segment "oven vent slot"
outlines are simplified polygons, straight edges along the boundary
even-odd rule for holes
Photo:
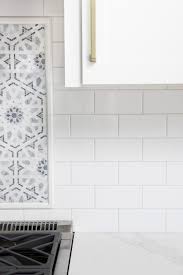
[[[58,227],[58,222],[54,221],[30,221],[28,222],[0,222],[0,232],[16,232],[14,231],[24,232],[29,231],[27,232],[34,231],[57,231]]]
[[[71,233],[73,232],[72,227],[72,222],[70,221],[8,221],[4,222],[0,222],[0,232],[24,232],[37,231],[35,232],[44,231],[55,231],[63,233]]]

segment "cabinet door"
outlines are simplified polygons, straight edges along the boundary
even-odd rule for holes
[[[183,17],[182,13],[183,9],[183,0],[96,0],[96,63],[90,62],[89,58],[91,43],[91,13],[90,8],[91,0],[82,0],[82,84],[160,84],[183,83]]]

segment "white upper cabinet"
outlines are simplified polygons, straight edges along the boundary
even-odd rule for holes
[[[83,85],[114,84],[120,85],[125,84],[183,84],[183,15],[182,17],[183,4],[183,0],[65,0],[65,84],[69,87],[78,87]],[[91,62],[90,57],[91,51],[96,57],[96,62]]]

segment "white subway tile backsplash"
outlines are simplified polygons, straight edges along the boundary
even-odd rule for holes
[[[183,137],[183,115],[169,115],[168,118],[168,136],[171,137]]]
[[[64,85],[65,81],[65,73],[64,68],[55,68],[54,66],[53,71],[53,86],[55,90],[58,90],[63,89],[65,84]],[[55,107],[55,104],[54,105]]]
[[[167,213],[167,222],[166,220],[167,226],[167,232],[183,232],[183,210],[168,210]]]
[[[142,94],[139,92],[130,93],[128,92],[122,92],[113,90],[110,91],[97,91],[95,94],[95,112],[99,114],[132,114],[138,114],[142,112]]]
[[[61,186],[59,185],[67,185],[71,184],[71,164],[66,162],[67,163],[61,162],[56,162],[55,164],[54,175],[55,185]]]
[[[141,139],[98,139],[95,144],[96,146],[95,148],[96,160],[107,161],[137,161],[142,159],[142,143]]]
[[[54,135],[56,138],[63,137],[69,137],[70,135],[70,116],[66,115],[56,115],[53,120],[54,124]]]
[[[183,107],[182,109],[183,103],[183,91],[179,91],[173,90],[175,91],[156,91],[145,93],[144,94],[144,112],[147,113],[183,113]]]
[[[52,34],[53,42],[63,42],[64,40],[64,17],[53,17],[52,24]]]
[[[118,135],[118,118],[117,116],[113,116],[87,115],[78,115],[76,116],[72,116],[71,119],[71,135],[75,137],[117,137]]]
[[[4,209],[0,209],[0,221],[16,221],[20,220],[20,221],[24,219],[24,217],[23,210],[13,209],[6,210]]]
[[[72,184],[77,185],[117,185],[118,183],[118,164],[116,163],[95,162],[92,162],[88,163],[73,163],[72,166]]]
[[[140,188],[136,187],[127,187],[116,186],[112,187],[96,187],[96,207],[99,208],[141,208],[142,206],[142,193]]]
[[[183,162],[168,162],[167,165],[167,184],[170,185],[183,185]]]
[[[94,111],[94,93],[89,91],[60,91],[55,93],[54,102],[55,113],[58,114],[92,114]]]
[[[43,16],[43,1],[45,0],[27,0],[29,1],[23,0],[0,0],[0,16]]]
[[[122,115],[121,117],[120,115],[119,126],[119,135],[122,137],[165,137],[166,135],[166,116],[154,115]]]
[[[24,219],[27,220],[38,220],[36,221],[45,220],[65,220],[71,220],[71,210],[67,209],[40,209],[38,212],[38,209],[34,210],[32,210],[26,209],[28,210],[24,210]]]
[[[64,67],[64,43],[60,42],[56,42],[58,43],[54,43],[52,44],[53,50],[53,67]]]
[[[47,16],[63,16],[64,14],[64,0],[44,0],[44,15]]]
[[[57,208],[93,208],[94,206],[94,191],[93,187],[87,186],[88,187],[84,186],[82,187],[80,186],[59,186],[55,187],[54,203],[54,207]]]
[[[56,161],[92,161],[94,158],[94,141],[89,139],[57,139],[55,143],[55,155]]]
[[[119,184],[124,185],[162,185],[166,183],[166,163],[160,162],[121,162],[119,165]]]
[[[165,213],[164,211],[156,210],[120,210],[119,213],[119,231],[122,232],[164,232],[165,230]]]
[[[183,139],[176,139],[178,138],[173,139],[167,138],[169,139],[145,139],[143,143],[143,159],[149,161],[182,161],[183,159]]]
[[[173,186],[162,186],[150,187],[145,186],[144,188],[143,186],[143,207],[146,208],[183,208],[183,187]]]
[[[72,210],[72,218],[74,222],[73,226],[75,231],[84,232],[114,232],[118,231],[118,211],[116,210],[110,210],[91,209],[87,210]]]

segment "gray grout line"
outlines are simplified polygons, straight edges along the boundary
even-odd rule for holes
[[[166,188],[164,189],[170,188],[175,189],[174,187],[183,189],[183,185],[168,185],[164,184],[158,185],[121,185],[123,184],[104,185],[98,184],[94,185],[88,184],[89,185],[83,184],[84,185],[78,184],[74,184],[70,185],[66,184],[67,185],[55,185],[58,189],[58,187],[62,189],[64,187],[88,187],[95,186],[96,188],[100,188],[104,189],[111,188],[113,187],[114,189],[118,188],[122,188],[127,189],[125,188],[134,189],[139,189],[139,191],[142,187],[148,189],[153,187],[154,188],[158,188],[156,189],[162,188]]]
[[[181,212],[179,211],[183,212],[183,208],[163,208],[165,207],[159,208],[142,208],[144,209],[140,208],[111,208],[112,207],[108,208],[104,208],[100,207],[96,208],[81,208],[75,207],[77,208],[55,208],[50,210],[55,210],[53,209],[61,210],[67,210],[65,211],[70,210],[81,210],[85,211],[96,210],[94,211],[101,210],[107,211],[109,210],[113,210],[115,211],[119,209],[121,211],[129,211],[129,212],[138,210],[138,211],[142,210],[140,211],[156,211],[156,210],[160,212],[164,212],[166,209],[167,213],[169,211],[176,211]],[[46,211],[46,209],[40,209],[38,210],[42,210]],[[5,209],[3,210],[7,210],[9,209]],[[24,210],[28,210],[28,209],[24,209]],[[33,210],[31,209],[29,209],[29,210]],[[37,209],[34,210],[37,211]]]
[[[120,115],[117,116],[118,120],[118,137],[120,137]]]
[[[61,68],[62,68],[62,69],[66,67],[62,66],[54,66],[52,67],[53,69],[58,68],[56,69]],[[54,90],[56,91],[55,88]],[[61,89],[57,89],[59,90]],[[63,91],[64,93],[64,90]],[[62,91],[60,91],[60,92],[61,92]]]
[[[97,163],[106,163],[117,164],[118,162],[123,164],[128,163],[134,164],[137,163],[142,163],[140,164],[147,163],[166,163],[166,161],[162,161],[156,160],[158,161],[152,160],[145,161],[139,160],[134,160],[136,161],[132,160],[131,161],[127,160],[77,160],[79,161],[75,160],[62,160],[58,161],[58,160],[54,162],[56,163],[69,163],[69,162],[78,164],[79,163],[81,164],[86,163],[90,164]],[[172,162],[172,163],[176,163],[183,164],[183,161],[179,161],[181,160],[177,161],[167,161],[167,163]]]
[[[101,140],[142,140],[142,138],[145,140],[177,140],[183,140],[183,136],[181,137],[168,137],[164,136],[160,137],[129,137],[125,137],[119,136],[121,137],[115,136],[108,136],[104,137],[98,136],[74,136],[70,137],[55,137],[56,140],[68,139],[69,140],[75,139],[88,140],[94,140],[92,139]]]
[[[127,93],[131,94],[142,93],[146,94],[159,92],[160,93],[164,93],[171,92],[171,89],[151,89],[140,89],[142,88],[136,89],[118,89],[113,86],[113,87],[107,89],[106,87],[92,87],[93,91],[94,89],[96,93],[105,92],[106,92],[106,94],[111,92],[118,93],[116,92],[123,94]],[[81,87],[65,87],[63,83],[63,86],[60,86],[62,87],[56,90],[62,90],[69,91],[67,90],[74,91],[87,91],[91,90],[91,87],[87,86]],[[183,92],[183,86],[182,89],[178,88],[172,88],[173,91],[179,92]],[[64,43],[64,39],[63,41],[56,41],[57,44],[58,43]],[[53,44],[55,41],[52,41]]]
[[[120,167],[120,162],[118,160],[118,167],[117,165],[118,169],[118,184],[120,187],[120,169],[119,165]]]
[[[37,211],[39,210],[45,212],[49,210],[53,211],[54,212],[56,210],[64,211],[79,210],[87,210],[85,211],[92,210],[107,210],[105,211],[112,210],[117,210],[119,209],[121,211],[137,211],[135,210],[141,211],[139,210],[146,211],[157,211],[155,210],[162,212],[167,212],[166,214],[169,212],[167,211],[181,212],[181,213],[183,212],[183,208],[163,208],[165,207],[159,208],[122,208],[104,208],[100,207],[96,208],[77,208],[79,207],[73,208],[60,208],[56,207],[58,208],[25,208],[21,209],[9,208],[1,208],[1,211],[7,212],[9,211],[16,210],[17,212],[22,213],[22,217],[25,218],[25,212],[28,211],[28,212],[33,211]]]
[[[179,113],[148,113],[141,113],[143,112],[137,113],[127,113],[129,112],[123,113],[117,113],[119,112],[113,113],[109,113],[87,112],[80,113],[64,112],[65,113],[59,112],[61,113],[53,113],[53,115],[66,115],[85,116],[93,115],[100,116],[131,116],[164,116],[169,115],[169,116],[173,115],[182,116],[183,114],[183,112]],[[66,91],[56,91],[56,93],[60,94],[61,93]]]
[[[64,41],[58,41],[60,40],[56,41],[52,40],[52,44],[64,44]],[[62,66],[55,66],[58,67],[62,68]],[[53,67],[55,67],[54,65]]]
[[[53,40],[52,43],[57,43],[55,44],[59,43],[63,43],[64,45],[64,41],[62,40]],[[63,68],[61,67],[59,66],[59,68]],[[57,66],[57,68],[58,68],[58,67]]]
[[[94,208],[77,208],[79,207],[73,208],[60,208],[56,207],[57,208],[26,208],[20,209],[22,208],[17,209],[13,208],[1,208],[1,211],[8,212],[13,210],[22,213],[23,218],[25,215],[25,211],[37,211],[39,210],[45,212],[49,210],[53,211],[54,213],[54,210],[66,211],[70,211],[71,209],[76,210],[94,210]],[[124,211],[129,210],[127,211],[142,210],[149,210],[168,211],[182,212],[183,210],[183,208],[148,208],[113,208],[105,208],[99,207],[95,209],[98,210],[115,210],[119,209],[120,211]]]
[[[77,88],[76,86],[76,89],[92,89],[98,91],[103,91],[110,92],[114,90],[116,92],[126,93],[131,92],[148,92],[146,93],[153,92],[161,92],[162,90],[162,93],[167,92],[167,87],[168,89],[168,91],[175,90],[179,91],[183,91],[183,86],[182,84],[178,85],[174,84],[170,85],[165,84],[159,85],[155,85],[153,88],[151,84],[150,87],[147,83],[147,86],[141,85],[126,85],[108,84],[104,85],[106,84],[101,85],[100,84],[96,85],[82,85],[84,86]],[[53,18],[64,18],[63,14],[59,16],[51,16]],[[50,17],[49,16],[45,16],[48,17]]]

